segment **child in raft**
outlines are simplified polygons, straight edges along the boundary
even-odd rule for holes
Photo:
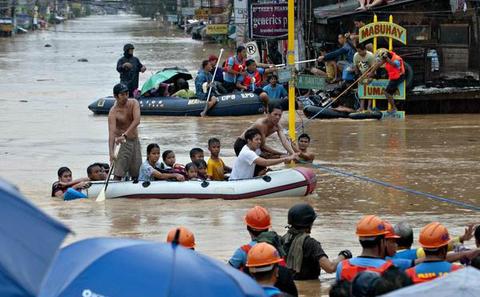
[[[212,180],[219,181],[225,181],[225,173],[231,173],[231,168],[225,165],[222,159],[219,157],[221,145],[219,140],[216,138],[211,138],[208,142],[208,149],[210,152],[210,158],[208,159],[207,174],[208,178]]]
[[[191,162],[195,162],[197,160],[204,160],[204,153],[203,149],[196,147],[191,149],[189,154],[190,156]]]
[[[189,162],[191,163],[186,164],[185,168],[187,179],[188,180],[194,181],[198,181],[198,170],[194,162]]]
[[[51,196],[61,198],[63,199],[65,194],[70,187],[74,190],[79,191],[83,189],[88,187],[90,183],[88,178],[82,178],[75,180],[72,179],[72,171],[67,167],[62,167],[57,170],[58,180],[52,184],[52,191]]]
[[[172,179],[179,181],[183,181],[185,180],[184,176],[178,173],[167,173],[161,172],[161,162],[159,161],[160,157],[160,148],[157,143],[152,143],[147,146],[147,158],[141,166],[139,170],[139,181],[163,180]]]
[[[87,175],[90,181],[102,181],[106,180],[107,173],[105,171],[101,163],[93,163],[87,167]]]
[[[178,81],[178,85],[180,89],[171,96],[174,97],[179,97],[184,99],[188,99],[192,98],[196,96],[195,92],[189,89],[189,86],[187,81],[183,79],[179,79]]]
[[[163,162],[161,164],[159,168],[164,171],[168,172],[169,171],[182,174],[183,175],[185,175],[185,169],[183,165],[181,164],[176,163],[176,158],[175,153],[171,150],[167,150],[163,152],[162,157]]]
[[[206,160],[197,160],[193,162],[197,168],[197,175],[198,179],[202,180],[206,180],[208,179],[207,172],[207,163],[204,161]]]

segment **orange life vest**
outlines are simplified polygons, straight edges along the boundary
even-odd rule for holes
[[[392,62],[399,61],[400,65],[400,69],[394,66],[389,63],[385,63],[385,68],[388,74],[389,79],[391,80],[395,80],[405,73],[405,69],[403,59],[395,53],[393,51],[389,52],[392,54],[392,58],[390,59]]]
[[[224,71],[227,72],[229,67],[228,62],[230,58],[233,58],[234,63],[232,69],[233,70],[239,72],[246,70],[246,66],[245,63],[246,63],[245,59],[241,62],[240,63],[236,55],[228,58],[225,62],[224,67]]]
[[[257,70],[252,74],[246,72],[246,76],[245,76],[243,81],[243,85],[250,88],[250,87],[252,83],[252,78],[256,79],[255,80],[255,87],[261,87],[262,77],[258,70]],[[252,91],[254,91],[253,89]]]
[[[416,269],[416,267],[408,268],[405,272],[410,279],[411,279],[414,284],[430,281],[437,278],[438,277],[444,276],[451,272],[453,272],[462,268],[462,266],[458,265],[452,264],[450,270],[451,271],[439,273],[438,274],[434,272],[429,273],[417,274]]]
[[[342,270],[340,275],[340,279],[342,280],[346,280],[350,282],[354,279],[357,274],[364,271],[370,271],[377,272],[381,274],[382,274],[394,264],[390,261],[387,261],[379,267],[378,268],[374,267],[352,265],[348,259],[342,261]]]

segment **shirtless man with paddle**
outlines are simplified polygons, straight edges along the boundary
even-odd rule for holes
[[[266,143],[266,139],[276,132],[284,148],[285,148],[289,155],[298,155],[294,151],[290,143],[287,139],[283,133],[283,129],[279,122],[281,118],[283,110],[281,105],[274,105],[269,107],[269,111],[266,117],[259,119],[252,125],[245,130],[239,138],[238,137],[234,144],[234,149],[237,156],[238,156],[244,145],[247,143],[244,137],[245,131],[246,131],[252,128],[256,128],[260,131],[262,138],[262,143],[260,147],[261,152],[256,153],[267,159],[278,158],[287,154],[278,151],[270,147]],[[257,176],[261,168],[256,168],[255,173]]]
[[[139,169],[142,163],[140,142],[139,141],[137,128],[140,122],[140,107],[137,100],[128,98],[128,87],[123,84],[118,84],[114,86],[113,92],[116,102],[110,110],[108,117],[109,143],[109,150],[110,162],[115,165],[113,172],[115,180],[120,180],[128,174],[133,179],[138,178],[139,173]],[[115,153],[115,145],[121,145],[117,156]]]

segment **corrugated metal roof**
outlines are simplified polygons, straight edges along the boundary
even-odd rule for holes
[[[328,20],[342,17],[359,15],[366,14],[372,14],[370,12],[381,11],[387,8],[420,1],[424,0],[398,0],[390,1],[388,4],[375,7],[373,9],[365,11],[356,10],[359,5],[357,0],[352,0],[346,2],[330,5],[318,7],[314,9],[314,15],[317,20],[321,23],[327,24]]]

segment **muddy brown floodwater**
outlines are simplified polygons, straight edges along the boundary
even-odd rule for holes
[[[117,199],[101,204],[85,201],[62,202],[49,198],[51,183],[55,180],[57,167],[70,166],[75,177],[86,176],[86,168],[91,162],[107,161],[107,117],[94,116],[86,106],[100,96],[109,95],[118,78],[115,66],[125,43],[132,42],[136,48],[135,53],[148,68],[140,81],[145,81],[151,73],[164,67],[179,65],[195,72],[203,59],[219,50],[219,45],[205,45],[186,36],[181,31],[133,16],[94,16],[75,20],[46,31],[0,39],[0,102],[2,109],[0,120],[0,176],[14,183],[37,205],[72,228],[76,233],[67,239],[67,243],[93,236],[121,236],[164,241],[169,228],[183,224],[194,231],[198,250],[225,262],[236,248],[249,240],[243,221],[245,210],[257,204],[269,209],[273,218],[273,229],[284,234],[288,208],[299,201],[311,203],[319,214],[311,235],[319,240],[331,258],[347,247],[358,255],[359,247],[354,234],[355,223],[363,214],[377,214],[394,223],[405,219],[415,226],[415,233],[428,222],[437,220],[447,225],[453,234],[460,234],[468,222],[480,223],[479,213],[354,179],[331,175],[318,169],[317,191],[313,196],[276,199],[255,199],[239,201],[208,200],[204,201],[187,199],[178,201]],[[306,129],[313,139],[312,146],[319,163],[388,182],[478,205],[480,189],[480,115],[408,115],[405,121],[355,121],[347,120],[311,121]],[[235,139],[256,117],[225,118],[158,117],[143,117],[139,128],[143,149],[150,142],[158,142],[162,149],[174,149],[180,162],[187,162],[189,149],[195,146],[206,148],[207,139],[214,136],[222,140],[222,154],[226,162],[231,164],[234,156],[232,146]],[[322,274],[320,281],[298,282],[301,296],[324,296],[335,275]],[[84,57],[89,62],[77,62]]]

